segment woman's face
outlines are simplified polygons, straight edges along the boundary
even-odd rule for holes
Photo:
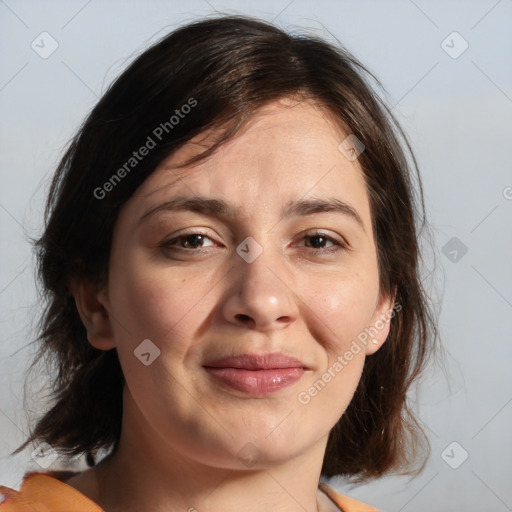
[[[312,103],[273,102],[253,117],[249,126],[212,156],[195,167],[176,170],[173,165],[205,149],[208,138],[185,145],[156,169],[122,208],[114,230],[107,290],[99,296],[109,315],[113,345],[117,349],[125,378],[123,430],[137,436],[141,446],[209,465],[228,468],[263,467],[286,461],[312,450],[324,450],[328,434],[348,406],[360,378],[365,357],[376,351],[388,335],[389,323],[380,321],[392,306],[392,301],[379,295],[377,258],[364,179],[357,161],[337,148],[346,137]],[[365,332],[379,319],[379,327],[374,344]]]

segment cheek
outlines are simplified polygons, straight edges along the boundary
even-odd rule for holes
[[[304,317],[309,319],[311,332],[316,333],[315,337],[324,346],[328,359],[325,364],[331,364],[338,356],[342,356],[350,348],[353,341],[357,340],[357,336],[369,326],[378,296],[378,283],[375,277],[370,273],[355,272],[350,274],[339,274],[315,280],[314,286],[304,286],[304,302],[311,311],[309,315],[305,312]],[[363,356],[365,351],[361,350],[357,355]],[[353,349],[354,353],[358,349]]]
[[[357,275],[352,279],[347,278],[329,279],[323,283],[317,279],[314,291],[306,295],[304,301],[308,306],[309,312],[303,313],[310,331],[322,349],[317,352],[318,369],[305,383],[297,397],[304,416],[311,419],[322,417],[321,426],[331,428],[338,422],[348,406],[360,381],[365,359],[365,345],[356,338],[369,324],[377,296],[377,289],[372,279],[362,279]]]
[[[112,314],[119,326],[115,331],[118,349],[125,350],[127,346],[133,349],[138,343],[147,338],[151,339],[162,351],[171,338],[174,352],[181,352],[180,341],[184,338],[178,334],[184,331],[190,332],[193,324],[198,325],[210,292],[214,288],[215,280],[214,275],[202,275],[200,280],[178,267],[171,268],[162,261],[161,265],[148,261],[147,256],[134,251],[132,255],[127,257],[119,264],[112,268],[109,285],[109,296]]]
[[[199,279],[189,276],[180,268],[171,269],[166,265],[156,264],[136,251],[112,268],[109,285],[109,296],[114,326],[116,346],[123,371],[131,396],[146,417],[155,416],[157,410],[165,410],[170,406],[178,417],[186,418],[192,415],[186,393],[177,392],[184,387],[190,386],[190,373],[186,363],[195,339],[195,333],[208,313],[209,292],[214,288],[215,276],[205,274]],[[148,338],[160,351],[156,359],[146,367],[135,355],[139,345]]]

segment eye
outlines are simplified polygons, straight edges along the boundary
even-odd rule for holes
[[[193,252],[196,250],[214,246],[215,244],[210,236],[204,232],[192,232],[185,233],[162,242],[160,246],[164,248],[189,251]],[[342,241],[338,240],[334,237],[322,232],[313,232],[303,236],[301,240],[305,241],[304,246],[318,253],[331,253],[348,248]]]
[[[162,247],[184,249],[189,250],[200,249],[205,247],[209,247],[215,245],[212,243],[206,243],[206,241],[212,242],[211,238],[205,233],[201,232],[194,232],[190,233],[182,234],[169,240],[165,241],[161,244]]]
[[[312,233],[309,233],[303,236],[302,240],[306,240],[305,247],[312,248],[315,252],[324,253],[329,253],[338,251],[346,248],[345,244],[339,240],[325,233],[321,232],[316,232]]]

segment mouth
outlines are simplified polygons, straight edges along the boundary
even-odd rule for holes
[[[276,392],[297,382],[308,369],[300,360],[278,353],[269,353],[265,354],[246,354],[219,359],[208,363],[204,365],[205,370],[217,381],[224,385],[241,392],[252,395],[263,395]]]

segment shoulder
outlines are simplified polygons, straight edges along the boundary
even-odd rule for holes
[[[77,473],[64,471],[56,471],[48,473],[30,472],[25,475],[19,491],[0,485],[0,495],[3,499],[0,504],[0,512],[47,512],[53,510],[65,510],[69,512],[102,512],[100,507],[78,491],[62,481]]]
[[[319,488],[344,512],[380,512],[379,510],[371,506],[359,501],[339,493],[331,487],[323,483],[319,483]]]

